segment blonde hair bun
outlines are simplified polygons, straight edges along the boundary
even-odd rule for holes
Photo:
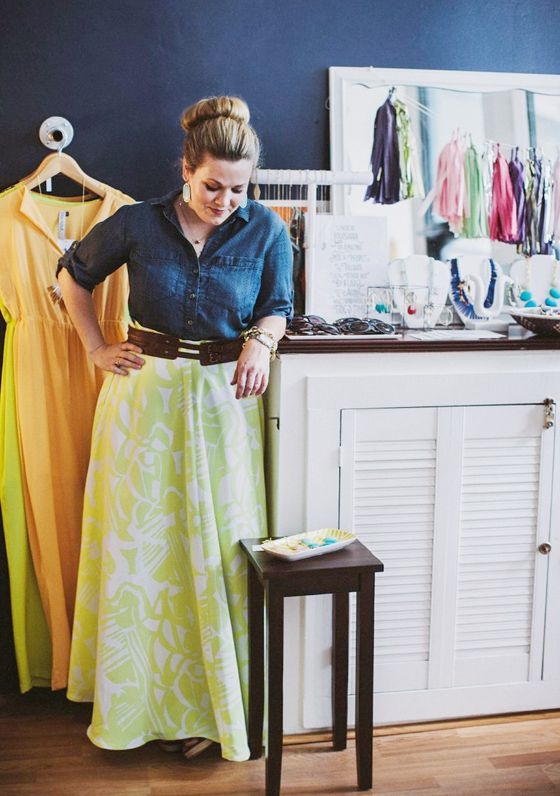
[[[183,159],[190,169],[196,170],[207,156],[232,161],[244,159],[250,160],[256,168],[260,157],[260,143],[257,135],[250,123],[250,113],[247,103],[241,98],[234,96],[218,96],[204,98],[185,109],[181,118],[181,125],[185,133],[183,148]]]
[[[250,120],[250,113],[247,103],[242,99],[238,97],[222,96],[217,96],[202,99],[184,110],[181,119],[181,125],[183,129],[187,133],[200,124],[213,119],[225,118],[229,118],[240,123],[248,124]]]

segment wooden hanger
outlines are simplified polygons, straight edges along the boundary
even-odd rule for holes
[[[65,153],[58,152],[47,156],[41,163],[36,170],[20,181],[24,184],[31,190],[50,179],[60,174],[72,180],[80,185],[91,193],[103,198],[107,192],[107,187],[102,183],[92,178],[83,171],[75,159]]]

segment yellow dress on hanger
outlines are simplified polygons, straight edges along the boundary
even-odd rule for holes
[[[0,453],[0,498],[4,520],[12,604],[18,606],[12,617],[21,690],[43,683],[46,663],[51,665],[50,684],[53,689],[65,688],[67,681],[70,641],[80,546],[83,493],[89,458],[91,425],[103,374],[92,365],[62,304],[53,302],[48,290],[55,281],[56,266],[66,241],[83,237],[93,225],[135,200],[105,185],[103,197],[84,202],[83,197],[65,199],[33,192],[22,184],[0,195],[0,236],[3,257],[0,272],[0,304],[6,323],[6,381],[2,383],[2,400],[0,404],[0,432],[4,441]],[[104,336],[111,343],[126,336],[128,281],[123,267],[95,290],[94,299]],[[26,546],[20,536],[26,531],[45,619],[34,601]],[[47,620],[51,649],[37,641]]]
[[[50,686],[52,660],[50,639],[29,549],[24,504],[20,454],[17,432],[17,418],[15,398],[12,343],[14,328],[13,323],[7,323],[4,345],[0,399],[0,503],[2,507],[6,552],[9,565],[9,580],[15,657],[20,689],[22,693],[36,686]],[[0,309],[7,322],[10,318],[0,302]]]

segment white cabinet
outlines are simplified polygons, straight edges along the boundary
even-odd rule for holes
[[[353,530],[385,564],[385,572],[376,579],[375,722],[388,723],[557,707],[560,696],[560,544],[558,529],[558,433],[553,417],[560,394],[560,364],[557,351],[487,352],[284,355],[276,367],[268,403],[270,423],[269,469],[274,486],[271,513],[274,533],[282,534],[334,524]],[[308,598],[293,605],[288,616],[287,731],[328,727],[330,720],[330,611],[326,598]]]

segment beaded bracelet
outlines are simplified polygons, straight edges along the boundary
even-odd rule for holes
[[[272,333],[267,330],[254,326],[241,333],[241,336],[244,341],[244,346],[249,340],[253,339],[256,340],[269,349],[271,360],[275,358],[277,350],[277,342]]]

